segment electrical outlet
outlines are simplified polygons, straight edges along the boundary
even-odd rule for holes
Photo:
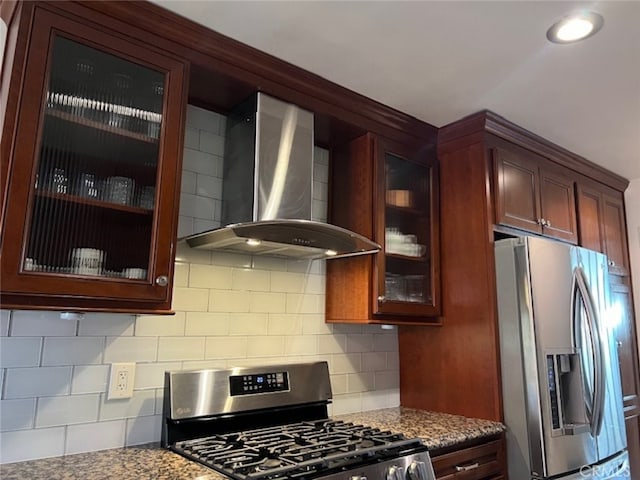
[[[133,396],[133,389],[135,377],[135,363],[113,363],[111,366],[108,393],[108,400],[130,398]]]

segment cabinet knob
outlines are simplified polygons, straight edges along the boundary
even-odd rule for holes
[[[546,220],[545,226],[550,227],[551,227],[551,222],[548,220]]]
[[[537,223],[540,225],[544,226],[545,224],[545,219],[543,218],[541,218],[537,220]]]
[[[610,267],[614,267],[616,265],[614,261],[612,260],[608,260],[608,264]]]
[[[385,296],[381,295],[382,296],[378,296],[377,300],[379,301],[377,302],[384,302],[385,300]]]
[[[156,285],[163,287],[167,286],[169,282],[168,276],[164,275],[159,275],[155,280]]]

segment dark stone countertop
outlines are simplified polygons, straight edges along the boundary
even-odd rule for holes
[[[5,480],[146,480],[220,480],[227,478],[165,449],[160,448],[158,444],[145,445],[107,450],[0,465],[0,479]],[[505,428],[501,423],[433,412],[398,407],[352,414],[335,416],[334,419],[363,424],[381,429],[404,433],[408,437],[421,437],[431,450],[445,448],[502,432]]]

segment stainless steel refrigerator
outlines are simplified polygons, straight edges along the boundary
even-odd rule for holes
[[[495,241],[495,252],[499,319],[503,407],[507,433],[507,452],[510,480],[552,478],[565,480],[574,479],[607,479],[630,478],[619,367],[613,331],[619,319],[619,310],[611,302],[606,257],[599,253],[559,242],[531,237]]]

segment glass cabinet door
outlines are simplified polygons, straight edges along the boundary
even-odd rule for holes
[[[106,309],[90,299],[118,302],[117,308],[130,308],[118,301],[163,302],[163,307],[133,308],[129,310],[169,309],[177,212],[176,197],[179,183],[185,66],[183,62],[143,44],[137,44],[89,24],[84,24],[42,9],[36,11],[28,53],[13,151],[3,231],[3,294],[30,296],[33,306]]]
[[[63,37],[55,37],[53,44],[40,147],[35,164],[32,207],[28,221],[27,240],[21,269],[40,273],[123,278],[134,281],[144,280],[148,278],[158,166],[159,140],[164,92],[164,74]]]
[[[437,208],[434,189],[433,164],[426,156],[422,158],[412,158],[410,153],[394,147],[381,141],[380,148],[381,161],[383,165],[380,192],[383,192],[379,209],[384,214],[379,216],[384,233],[384,255],[379,255],[378,264],[378,312],[414,315],[432,315],[437,301],[437,292],[435,288],[433,259],[437,256],[434,225]]]

